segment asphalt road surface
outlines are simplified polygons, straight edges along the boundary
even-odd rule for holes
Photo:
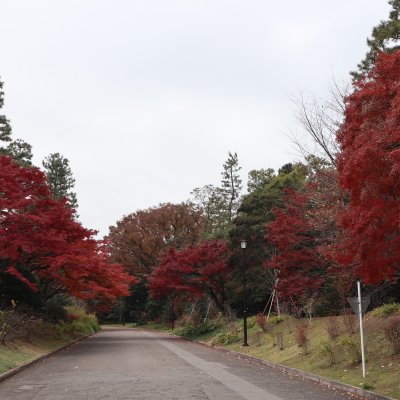
[[[91,337],[28,368],[0,384],[0,400],[129,400],[133,399],[150,400],[208,400],[312,400],[355,399],[351,395],[316,384],[223,352],[161,333],[129,329],[115,329],[103,331]]]

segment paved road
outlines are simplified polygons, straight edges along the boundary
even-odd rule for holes
[[[0,384],[0,400],[129,400],[133,399],[148,400],[210,400],[312,400],[355,399],[350,395],[327,388],[311,382],[287,375],[256,363],[250,362],[228,354],[177,338],[159,333],[127,329],[114,329],[101,332],[29,368]]]

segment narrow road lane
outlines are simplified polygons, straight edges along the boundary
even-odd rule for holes
[[[29,368],[0,384],[0,400],[129,400],[133,399],[148,400],[208,400],[313,400],[354,399],[354,397],[305,380],[287,375],[256,363],[250,362],[225,353],[161,333],[126,329],[114,329],[100,332],[69,349],[53,356]]]

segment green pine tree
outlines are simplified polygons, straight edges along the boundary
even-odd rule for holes
[[[264,264],[275,252],[274,246],[266,240],[267,225],[274,220],[273,208],[278,207],[283,207],[283,192],[289,188],[297,190],[303,187],[306,179],[307,168],[301,163],[289,163],[282,166],[276,175],[271,168],[252,171],[248,178],[254,180],[255,176],[258,183],[248,194],[244,195],[236,217],[229,232],[229,239],[232,251],[230,261],[232,265],[241,266],[243,256],[240,246],[240,240],[247,239],[246,260],[248,291],[248,307],[253,313],[262,310],[269,295],[272,291],[275,283],[275,272],[264,268]],[[238,267],[231,277],[229,285],[232,303],[235,308],[239,308],[242,300],[240,288],[242,284],[242,270]]]
[[[274,170],[271,168],[267,168],[269,169],[251,170],[248,174],[248,178],[247,189],[249,193],[261,189],[270,183],[273,178],[275,175]]]
[[[203,187],[194,189],[191,194],[193,195],[192,201],[200,206],[203,210],[206,222],[203,234],[203,237],[207,239],[227,238],[235,216],[240,203],[241,181],[239,174],[241,168],[238,163],[238,156],[229,152],[227,161],[223,165],[222,178],[220,187],[216,187],[212,185],[207,185]]]
[[[11,127],[8,120],[5,115],[0,114],[0,156],[1,154],[5,154],[7,153],[6,149],[1,142],[11,142],[11,134],[12,132]],[[1,110],[4,104],[4,93],[2,89],[3,89],[3,83],[0,79],[0,110]]]
[[[31,161],[33,156],[32,153],[32,146],[26,142],[20,139],[15,140],[10,142],[6,149],[6,154],[13,158],[17,162],[24,167],[31,167],[32,163]]]
[[[20,139],[12,140],[12,131],[11,126],[8,120],[5,115],[0,115],[0,155],[6,155],[11,157],[17,162],[21,165],[25,167],[32,167],[32,146],[24,141]],[[3,82],[0,80],[0,111],[5,103],[4,102]]]
[[[54,199],[59,200],[66,197],[68,206],[76,210],[78,206],[77,202],[76,193],[72,191],[75,183],[69,163],[68,159],[57,153],[52,153],[43,162],[44,171],[47,177],[49,187]]]
[[[375,27],[373,29],[371,38],[367,39],[367,42],[369,49],[365,57],[358,65],[358,69],[350,73],[355,81],[368,73],[374,65],[376,56],[380,52],[390,52],[400,48],[400,22],[399,18],[400,12],[400,0],[389,0],[389,4],[393,7],[390,12],[388,20],[382,21]]]
[[[240,203],[240,195],[242,188],[241,184],[242,182],[240,178],[239,173],[241,167],[239,166],[237,153],[231,154],[233,153],[229,152],[227,161],[223,164],[223,168],[221,185],[224,201],[226,205],[227,220],[230,224],[236,214],[236,213]]]

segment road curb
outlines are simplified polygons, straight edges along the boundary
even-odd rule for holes
[[[95,334],[96,333],[91,333],[91,334],[81,337],[59,348],[44,355],[39,357],[32,360],[27,363],[0,374],[0,382],[2,382],[7,379],[8,379],[13,376],[27,368],[28,368],[41,361],[53,355],[66,349],[87,338]]]
[[[212,346],[203,342],[201,344],[235,356],[241,358],[249,360],[292,375],[316,382],[325,386],[333,388],[356,395],[364,399],[373,400],[397,400],[367,390],[333,380],[308,372],[289,367],[257,358],[249,355],[216,346]]]
[[[166,332],[158,331],[158,332],[167,334],[179,338],[187,340],[191,342],[229,354],[239,358],[245,359],[256,363],[261,364],[288,374],[310,380],[325,386],[343,391],[352,394],[356,395],[364,399],[371,400],[398,400],[393,398],[384,396],[373,392],[350,385],[333,380],[308,372],[299,370],[276,363],[268,361],[242,353],[232,350],[217,346],[214,346],[206,342],[198,341]]]

